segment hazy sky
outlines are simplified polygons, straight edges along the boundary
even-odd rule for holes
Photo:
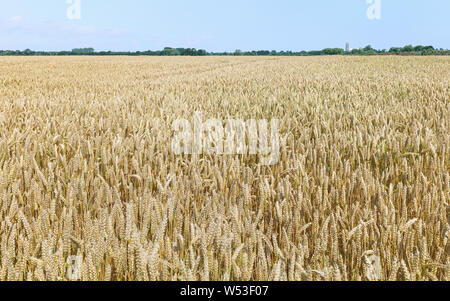
[[[68,9],[76,0],[0,0],[0,49],[67,50],[80,47],[92,47],[98,50],[137,50],[160,49],[166,46],[202,48],[211,51],[225,51],[261,49],[274,50],[309,50],[336,47],[344,48],[347,40],[355,49],[369,44],[378,49],[414,44],[432,45],[439,48],[450,48],[450,0],[257,0],[172,0],[168,1],[138,0],[80,0],[80,19],[75,19],[77,11]],[[381,1],[381,19],[368,19],[367,10],[375,1]],[[372,10],[373,18],[379,10]]]

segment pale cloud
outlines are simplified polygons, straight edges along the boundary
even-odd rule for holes
[[[19,15],[0,22],[0,42],[5,49],[24,49],[29,48],[35,50],[69,50],[73,48],[84,47],[93,47],[99,50],[112,49],[116,49],[124,45],[137,44],[128,32],[120,29],[102,28],[90,25],[60,24],[53,22],[30,22]],[[41,47],[45,44],[45,48]]]
[[[14,24],[20,23],[24,18],[22,17],[24,16],[14,16],[10,18],[7,21],[7,23]]]

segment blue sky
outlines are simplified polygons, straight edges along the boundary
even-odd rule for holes
[[[92,47],[98,50],[137,50],[160,49],[166,46],[177,47],[190,47],[212,51],[225,51],[262,49],[273,50],[312,50],[333,47],[344,48],[347,41],[356,49],[369,44],[378,49],[414,44],[432,45],[439,48],[450,48],[450,0],[381,0],[381,19],[369,20],[366,11],[372,5],[365,2],[378,0],[206,0],[172,0],[168,1],[138,0],[119,1],[115,0],[81,0],[81,19],[69,19],[67,14],[68,0],[3,0],[0,9],[0,49],[67,50],[80,47]]]

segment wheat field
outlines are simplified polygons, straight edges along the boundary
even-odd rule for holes
[[[217,57],[192,58],[120,57],[30,57],[0,58],[0,280],[69,281],[77,269],[78,280],[120,281],[237,280],[274,281],[450,280],[450,111],[450,59],[446,57]],[[191,119],[195,111],[203,111],[203,118],[280,119],[280,157],[277,165],[261,166],[257,155],[175,155],[171,148],[173,121],[180,118]]]

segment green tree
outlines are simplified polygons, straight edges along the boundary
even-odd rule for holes
[[[412,45],[408,45],[404,47],[403,47],[401,51],[402,52],[412,52],[414,51],[414,47]]]

